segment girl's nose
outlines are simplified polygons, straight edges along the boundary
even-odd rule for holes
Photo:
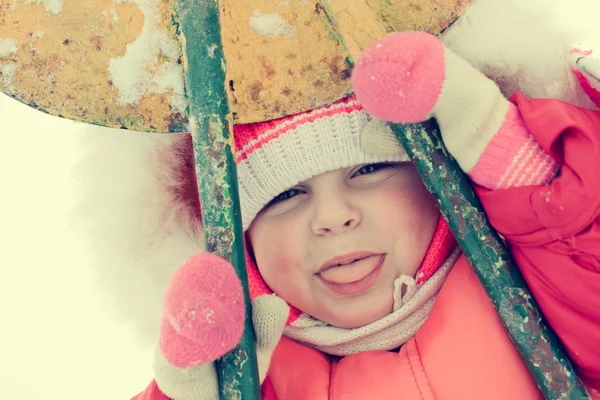
[[[314,198],[313,201],[314,212],[311,224],[312,231],[317,235],[322,236],[342,233],[352,229],[359,225],[362,216],[360,210],[351,204],[350,199],[342,193],[332,191],[328,193]]]

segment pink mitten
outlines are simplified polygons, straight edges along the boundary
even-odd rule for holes
[[[154,365],[155,379],[161,391],[174,400],[218,400],[219,396],[217,375],[214,361],[234,348],[240,340],[244,326],[245,312],[242,286],[232,265],[219,257],[209,253],[201,253],[190,258],[173,276],[165,296],[163,315],[158,347],[155,352]],[[260,382],[264,380],[272,354],[283,332],[289,313],[289,306],[281,299],[275,295],[265,295],[252,300],[252,318],[256,336],[256,348]]]
[[[192,367],[213,361],[234,348],[240,340],[243,330],[245,313],[242,286],[231,264],[216,255],[206,252],[191,257],[173,276],[165,297],[160,338],[160,347],[166,359],[173,365],[180,368]]]
[[[497,85],[449,49],[436,36],[423,32],[403,32],[389,35],[378,40],[365,51],[354,68],[352,80],[357,98],[371,115],[384,120],[401,123],[416,123],[435,117],[439,125],[445,145],[461,167],[476,183],[493,189],[546,182],[556,169],[555,164],[531,136],[516,106],[504,98]]]

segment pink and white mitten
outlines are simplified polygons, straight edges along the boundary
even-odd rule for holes
[[[155,352],[154,371],[157,384],[163,393],[175,400],[218,400],[219,396],[217,375],[214,361],[231,350],[238,344],[242,334],[245,316],[243,294],[241,284],[231,264],[219,257],[210,253],[201,253],[190,258],[182,267],[177,270],[172,278],[165,297],[159,344]],[[256,298],[252,303],[252,316],[255,329],[260,379],[262,383],[268,369],[272,353],[282,334],[289,314],[289,306],[276,295],[267,295]]]
[[[546,183],[555,173],[557,168],[554,162],[531,136],[516,106],[504,97],[495,83],[450,50],[436,36],[423,32],[403,32],[389,35],[373,43],[362,55],[355,67],[352,78],[356,97],[370,114],[380,119],[400,123],[417,123],[435,117],[439,125],[444,143],[463,170],[478,184],[493,189]],[[362,140],[384,143],[381,139],[367,137]]]

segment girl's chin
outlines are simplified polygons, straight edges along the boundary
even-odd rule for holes
[[[370,324],[388,315],[392,312],[392,304],[379,307],[376,313],[373,307],[366,307],[366,309],[355,309],[355,311],[351,313],[336,313],[337,318],[333,318],[329,321],[321,320],[324,322],[337,327],[347,329],[353,329],[362,327]]]

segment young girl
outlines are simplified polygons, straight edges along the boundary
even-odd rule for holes
[[[517,92],[508,102],[491,82],[427,33],[408,32],[385,37],[368,48],[353,72],[355,95],[310,112],[271,121],[234,127],[242,218],[247,241],[247,259],[263,399],[541,399],[540,393],[508,337],[496,313],[409,160],[392,133],[375,117],[396,122],[417,122],[436,117],[448,149],[471,179],[494,227],[506,238],[510,249],[548,321],[560,337],[593,399],[600,399],[600,295],[600,177],[597,172],[600,155],[600,114],[555,100],[529,100]],[[160,340],[155,359],[155,380],[136,399],[217,399],[217,382],[213,361],[237,345],[242,329],[243,304],[240,285],[231,266],[216,256],[204,253],[191,257],[173,276],[165,298]]]

